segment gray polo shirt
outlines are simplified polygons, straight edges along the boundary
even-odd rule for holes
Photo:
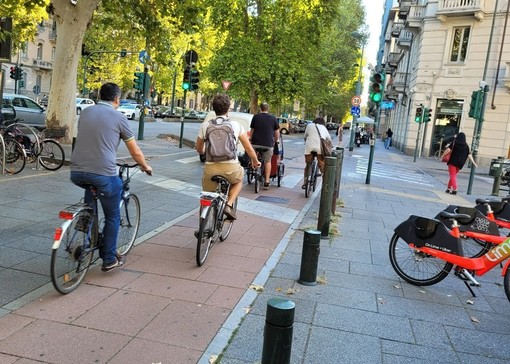
[[[134,138],[126,116],[116,110],[110,103],[104,102],[98,102],[98,104],[84,109],[80,115],[78,123],[78,132],[74,150],[72,154],[72,158],[71,171],[89,172],[100,175],[109,176],[113,176],[117,175],[116,162],[117,150],[121,140],[128,141]]]

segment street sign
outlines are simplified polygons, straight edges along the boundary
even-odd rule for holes
[[[359,96],[353,96],[351,100],[352,107],[353,106],[360,106],[361,102],[361,97]]]
[[[37,95],[40,93],[40,87],[39,85],[35,85],[33,88],[33,92],[36,96]]]
[[[142,64],[146,64],[144,63],[149,59],[148,52],[147,54],[146,50],[143,50],[139,52],[139,60]]]
[[[351,111],[350,111],[352,115],[355,115],[360,114],[361,111],[359,107],[357,106],[352,106],[351,109]]]
[[[232,82],[224,80],[223,82],[222,80],[222,86],[225,92],[226,91],[227,91],[231,85]]]

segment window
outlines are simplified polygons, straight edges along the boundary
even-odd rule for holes
[[[55,59],[55,57],[56,47],[52,47],[51,60],[53,63]]]
[[[37,75],[36,78],[36,84],[39,88],[40,89],[42,82],[42,77],[41,75]]]
[[[37,47],[37,58],[38,60],[42,60],[43,50],[43,44],[41,43],[39,43]]]
[[[466,58],[467,49],[469,40],[470,32],[470,27],[457,27],[453,29],[453,36],[452,47],[451,51],[450,62],[460,63],[464,63]]]

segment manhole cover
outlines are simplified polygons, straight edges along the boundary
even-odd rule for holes
[[[265,196],[260,196],[256,198],[256,200],[264,202],[278,203],[281,204],[288,204],[289,200],[287,199],[277,197]]]

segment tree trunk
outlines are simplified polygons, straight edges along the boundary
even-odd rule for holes
[[[257,89],[253,88],[250,93],[250,111],[252,114],[256,114],[258,110],[258,93]]]
[[[53,12],[53,17],[57,24],[57,36],[55,54],[52,73],[52,81],[49,96],[46,124],[49,130],[62,128],[66,129],[65,142],[69,143],[75,135],[77,118],[75,105],[77,76],[82,44],[85,32],[94,12],[100,0],[77,1],[77,5],[72,5],[69,0],[52,0],[51,4]]]

